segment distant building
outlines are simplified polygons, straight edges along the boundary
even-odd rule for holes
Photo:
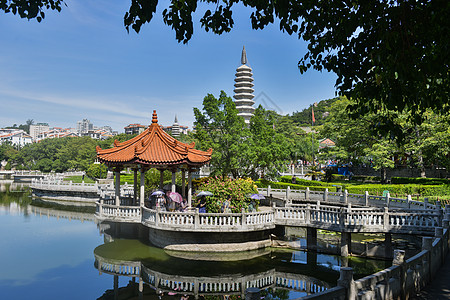
[[[75,137],[79,136],[74,130],[73,128],[67,128],[55,127],[42,132],[38,134],[37,138],[34,140],[37,142],[44,139],[51,138]]]
[[[188,126],[179,125],[178,120],[176,115],[175,118],[174,122],[172,126],[162,126],[162,129],[168,133],[175,137],[179,137],[182,134],[187,134],[188,132]]]
[[[19,130],[15,129],[16,130],[5,133],[5,129],[0,129],[0,140],[0,144],[6,143],[10,143],[15,146],[21,147],[25,146],[25,145],[33,142],[33,138],[27,133],[23,130]]]
[[[92,127],[94,127],[92,123],[87,119],[83,119],[83,120],[77,122],[77,133],[80,135],[84,135],[88,133],[89,131],[95,129]]]
[[[147,126],[139,124],[129,124],[128,126],[124,127],[125,133],[126,134],[138,134],[144,131],[147,127]]]
[[[48,124],[49,123],[38,123],[34,125],[30,125],[29,131],[31,136],[34,142],[35,141],[38,139],[39,134],[41,134],[41,133],[49,130],[50,128]]]
[[[335,147],[335,141],[334,143],[331,139],[327,138],[326,138],[319,140],[319,147],[320,149],[330,147]]]

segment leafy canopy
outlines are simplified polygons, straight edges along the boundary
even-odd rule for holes
[[[206,30],[218,34],[230,31],[234,24],[232,11],[239,2],[253,10],[250,16],[252,29],[262,29],[277,20],[281,31],[291,35],[295,34],[308,43],[307,51],[299,61],[298,66],[301,74],[312,68],[320,71],[325,70],[333,72],[337,75],[336,87],[341,94],[353,99],[357,99],[351,107],[355,116],[380,110],[408,111],[411,120],[417,124],[421,123],[424,110],[429,108],[441,112],[448,112],[450,91],[449,73],[450,33],[448,22],[450,15],[450,3],[446,0],[406,0],[402,1],[364,0],[345,1],[341,0],[265,1],[243,0],[171,0],[162,12],[164,22],[174,30],[177,41],[187,43],[192,37],[194,30],[193,15],[200,6],[204,11],[199,23]],[[17,14],[24,18],[42,20],[45,9],[61,10],[64,0],[0,0],[0,10]],[[156,11],[158,0],[132,0],[129,10],[124,17],[125,28],[139,32],[142,26],[151,21]],[[385,128],[390,130],[393,124],[393,115],[384,115],[382,120],[389,125]]]
[[[289,155],[289,146],[283,136],[275,131],[273,127],[274,121],[270,113],[266,112],[261,106],[256,109],[249,125],[239,116],[233,100],[222,91],[219,98],[215,98],[212,94],[208,94],[203,101],[203,109],[194,108],[195,122],[195,130],[194,137],[200,149],[205,150],[212,148],[211,171],[212,175],[218,175],[227,176],[231,174],[234,178],[245,177],[258,178],[260,173],[274,173]]]

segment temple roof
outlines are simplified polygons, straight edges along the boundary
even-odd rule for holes
[[[211,159],[212,149],[206,152],[194,149],[195,143],[187,144],[180,142],[165,132],[157,122],[157,116],[156,111],[154,111],[151,125],[147,129],[137,136],[127,141],[121,143],[116,140],[114,142],[114,147],[110,149],[102,149],[98,146],[96,147],[98,160],[110,166],[141,165],[148,167],[159,167],[166,168],[184,165],[198,167],[207,163]]]

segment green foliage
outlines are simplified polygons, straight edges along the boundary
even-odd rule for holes
[[[194,136],[200,149],[204,150],[213,149],[211,162],[210,164],[213,176],[219,175],[226,176],[230,174],[235,178],[244,177],[259,178],[259,172],[266,174],[275,174],[289,155],[288,145],[283,136],[274,130],[273,125],[275,121],[272,114],[264,110],[261,106],[257,108],[249,126],[245,123],[243,118],[239,116],[233,100],[222,91],[218,99],[209,93],[203,100],[203,113],[199,109],[194,108],[196,130]]]
[[[308,187],[311,191],[325,191],[326,187],[331,192],[336,191],[336,187],[331,185],[312,185],[304,184],[306,185],[299,184],[295,184],[284,182],[273,182],[261,180],[259,180],[254,183],[260,188],[267,188],[270,184],[271,188],[278,189],[287,189],[288,185],[292,190],[304,190]],[[313,181],[308,181],[311,182],[315,182]]]
[[[450,183],[448,179],[430,178],[419,178],[399,177],[392,177],[391,179],[391,183],[394,184],[416,184],[431,185],[448,184]]]
[[[83,176],[69,176],[64,178],[64,181],[72,181],[74,183],[82,183],[84,181],[86,183],[95,183],[95,181],[90,178],[86,176],[85,175],[83,179]]]
[[[247,197],[250,194],[257,193],[257,188],[254,182],[250,179],[233,179],[226,177],[210,177],[205,181],[201,182],[198,186],[198,190],[208,191],[213,193],[213,196],[206,197],[207,204],[206,205],[207,212],[215,213],[220,212],[223,205],[223,202],[231,196],[231,202],[230,206],[231,212],[236,213],[241,212],[242,209],[248,211],[251,204],[256,210],[259,204],[259,200],[254,200]],[[194,206],[197,206],[201,199],[197,198],[194,202]]]
[[[407,195],[435,196],[444,196],[450,194],[450,185],[446,184],[434,185],[410,184],[375,184],[355,185],[351,185],[343,184],[343,189],[347,189],[349,193],[362,194],[367,191],[372,195],[382,195],[384,190],[388,190],[393,198],[396,194],[403,197]]]
[[[37,21],[40,22],[45,18],[44,10],[54,10],[61,11],[62,5],[66,5],[63,0],[36,0],[32,1],[26,0],[4,0],[0,2],[0,10],[2,10],[6,13],[13,13],[14,15],[18,14],[21,18],[25,18],[29,20],[36,18]]]
[[[291,119],[296,123],[302,126],[311,126],[312,122],[312,108],[314,111],[315,121],[314,125],[322,125],[327,116],[328,116],[331,105],[337,100],[341,98],[339,97],[335,98],[319,101],[314,108],[311,106],[302,110],[301,112],[297,111],[292,114]]]
[[[53,171],[62,172],[72,169],[77,170],[87,170],[94,160],[96,156],[96,152],[95,148],[98,142],[88,137],[69,137],[65,138],[45,139],[37,143],[28,144],[19,150],[8,148],[3,152],[3,156],[7,158],[10,163],[18,168],[38,170],[45,172]]]
[[[329,184],[323,182],[310,180],[298,178],[296,178],[296,181],[298,185],[309,186],[329,186]],[[281,182],[288,183],[292,183],[292,176],[281,176],[280,179]]]
[[[106,178],[107,174],[107,169],[106,165],[101,164],[97,164],[93,163],[88,168],[86,172],[86,174],[90,177],[98,179]]]
[[[392,1],[373,1],[368,3],[333,1],[243,1],[241,2],[252,11],[250,17],[253,29],[262,29],[279,18],[279,29],[291,35],[296,35],[308,43],[307,51],[298,63],[299,72],[303,73],[312,68],[320,71],[325,70],[336,73],[336,87],[340,93],[358,101],[351,107],[359,115],[380,110],[412,111],[411,119],[420,124],[421,113],[428,108],[437,110],[445,109],[449,102],[448,41],[449,40],[448,19],[450,8],[446,1],[423,1],[407,0],[402,2]],[[197,12],[197,1],[172,0],[163,11],[163,21],[173,29],[179,42],[187,43],[192,37],[194,28],[193,13],[203,15],[199,21],[204,29],[219,34],[230,31],[233,26],[233,6],[241,1],[209,1],[203,12]],[[139,32],[142,25],[152,20],[158,4],[158,0],[134,0],[125,17],[125,27]],[[387,131],[396,129],[389,125],[391,115],[382,115],[380,119],[386,126]]]
[[[194,108],[195,121],[194,123],[196,130],[194,136],[200,149],[204,150],[213,149],[210,165],[212,170],[211,175],[221,175],[226,176],[231,173],[235,179],[246,174],[244,167],[248,165],[250,148],[248,142],[249,131],[243,119],[237,115],[238,112],[232,99],[225,94],[222,90],[220,96],[217,100],[212,94],[208,94],[203,101],[203,114],[198,108]]]

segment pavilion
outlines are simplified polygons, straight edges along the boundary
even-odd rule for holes
[[[177,140],[164,131],[158,123],[156,110],[153,111],[152,123],[147,129],[137,136],[127,141],[121,143],[115,140],[113,148],[107,149],[96,148],[98,161],[105,164],[115,172],[115,205],[120,206],[120,171],[126,168],[131,168],[134,172],[134,202],[137,203],[137,173],[140,172],[140,192],[139,205],[143,207],[145,194],[145,172],[153,167],[160,171],[160,186],[161,190],[163,186],[163,174],[164,170],[170,170],[172,173],[172,181],[171,190],[175,193],[175,178],[176,172],[180,170],[182,174],[182,196],[185,197],[185,183],[186,171],[188,174],[188,187],[187,194],[188,206],[191,207],[192,201],[192,173],[202,166],[208,163],[211,159],[212,149],[206,152],[194,149],[195,143],[187,144],[181,142]]]

